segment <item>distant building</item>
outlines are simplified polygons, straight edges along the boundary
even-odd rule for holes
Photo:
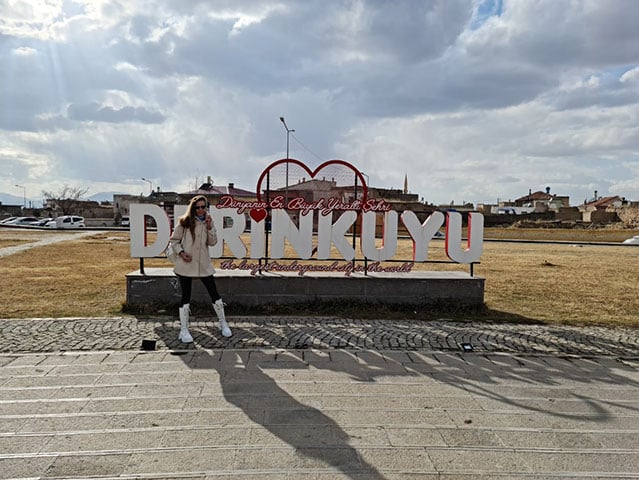
[[[4,204],[0,201],[0,220],[11,217],[17,216],[21,216],[23,207],[22,205],[12,205]]]
[[[599,192],[595,191],[592,199],[584,201],[584,203],[579,207],[583,211],[600,210],[604,210],[612,208],[616,208],[629,205],[629,203],[624,197],[616,196],[599,197],[597,194]]]
[[[168,192],[160,191],[159,186],[157,190],[152,192],[149,196],[120,194],[114,195],[112,207],[112,217],[118,226],[123,216],[130,216],[130,204],[151,204],[158,205],[166,211],[169,218],[173,219],[174,206],[180,202],[179,194],[175,192]]]
[[[229,183],[225,186],[219,185],[214,185],[211,177],[208,177],[207,182],[203,183],[200,187],[195,190],[179,193],[178,196],[180,203],[187,204],[195,195],[203,195],[208,198],[209,204],[216,205],[222,196],[232,196],[234,199],[244,201],[256,201],[257,197],[255,192],[236,187],[234,183]]]
[[[64,215],[76,215],[84,217],[87,226],[112,226],[113,222],[112,217],[113,207],[110,202],[99,202],[90,200],[70,199],[56,199],[50,198],[45,200],[43,208],[41,210],[41,214],[50,218],[55,218]]]
[[[524,207],[531,208],[534,213],[542,213],[548,211],[558,211],[561,207],[570,207],[569,196],[560,196],[550,193],[550,187],[546,187],[545,192],[538,191],[533,193],[530,189],[528,195],[516,199],[513,206],[518,207]]]
[[[582,214],[583,221],[593,223],[608,223],[619,222],[618,210],[623,207],[627,207],[630,203],[625,198],[618,196],[614,196],[600,197],[595,190],[593,198],[584,202],[579,208]]]
[[[472,212],[477,210],[472,202],[467,202],[463,201],[460,203],[456,203],[452,201],[448,204],[442,204],[438,205],[437,210],[444,212],[448,211],[463,212]]]

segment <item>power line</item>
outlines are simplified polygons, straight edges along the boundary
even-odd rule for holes
[[[324,162],[325,160],[311,150],[305,145],[292,133],[291,132],[291,137],[301,146],[308,152],[315,157],[321,162]]]

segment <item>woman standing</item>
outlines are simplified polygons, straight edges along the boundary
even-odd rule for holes
[[[188,329],[192,283],[193,278],[199,278],[204,284],[213,303],[213,307],[219,319],[219,327],[223,336],[230,337],[232,333],[225,319],[224,305],[217,290],[213,274],[214,270],[209,253],[208,247],[217,244],[216,231],[208,211],[208,203],[205,196],[200,195],[191,199],[187,212],[180,217],[170,240],[171,247],[180,253],[174,267],[174,271],[179,280],[181,291],[181,298],[179,312],[181,326],[179,340],[185,343],[191,343],[193,339]]]

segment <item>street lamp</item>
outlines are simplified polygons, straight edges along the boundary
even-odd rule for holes
[[[153,192],[153,185],[152,181],[147,179],[143,177],[140,179],[142,180],[149,183],[150,187],[150,194],[154,193]]]
[[[21,185],[16,184],[15,186],[23,189],[23,208],[26,208],[26,187],[25,187]]]
[[[358,172],[363,176],[366,177],[366,182],[367,192],[368,190],[370,181],[369,180],[369,175],[362,171]]]
[[[295,132],[295,130],[288,127],[285,121],[284,117],[280,117],[280,121],[281,121],[286,131],[286,159],[289,160],[289,136],[291,132]],[[286,173],[285,196],[285,205],[287,205],[288,199],[289,172],[289,166],[287,161],[286,164]]]
[[[286,153],[286,157],[288,160],[289,156],[289,136],[291,132],[295,132],[295,130],[293,129],[289,129],[285,121],[284,117],[280,117],[280,121],[281,121],[285,129],[287,134]]]

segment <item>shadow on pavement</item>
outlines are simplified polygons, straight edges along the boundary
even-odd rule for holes
[[[192,347],[200,359],[192,368],[219,369],[222,392],[228,402],[242,409],[251,420],[294,448],[299,454],[316,459],[341,470],[347,475],[367,473],[369,478],[384,478],[372,466],[363,463],[355,448],[349,444],[349,436],[334,420],[315,408],[301,403],[284,390],[264,370],[279,368],[272,354],[264,365],[249,356],[261,353],[240,348],[270,350],[281,349],[282,356],[294,354],[297,362],[280,361],[281,368],[305,368],[314,367],[348,374],[351,379],[360,382],[375,382],[380,377],[391,375],[421,376],[429,375],[442,382],[478,396],[518,409],[539,412],[559,418],[597,423],[609,420],[613,413],[637,411],[632,406],[617,402],[591,398],[583,393],[571,392],[572,387],[591,385],[593,389],[607,385],[619,385],[639,387],[639,383],[615,371],[620,369],[635,372],[637,367],[614,357],[576,357],[568,355],[505,355],[492,352],[462,353],[445,342],[454,333],[463,340],[463,326],[438,323],[428,334],[440,338],[442,345],[449,345],[448,351],[423,352],[406,349],[370,351],[355,346],[369,344],[371,334],[376,336],[376,342],[396,338],[397,331],[407,338],[406,326],[392,322],[382,329],[377,325],[368,327],[364,324],[358,333],[320,324],[300,329],[289,323],[245,329],[232,324],[234,336],[225,340],[213,325],[191,329],[196,342]],[[504,394],[504,384],[563,388],[552,391],[559,396],[535,403]],[[310,358],[318,339],[325,341],[343,336],[343,349],[324,347],[329,352],[341,352],[342,358],[351,356],[353,361],[327,361],[319,363],[306,361],[305,357]],[[511,327],[505,330],[494,324],[485,326],[484,341],[498,343],[517,335],[530,336],[530,332]],[[532,340],[535,345],[561,350],[566,342],[565,330],[554,326],[551,334]],[[157,335],[168,345],[174,344],[179,330],[175,323],[155,328]],[[614,351],[617,346],[592,334],[581,334],[581,338],[573,339]],[[235,362],[238,368],[231,374],[220,366],[229,361]],[[577,402],[576,411],[565,405],[557,406],[562,401]],[[247,403],[245,397],[247,387],[251,391],[253,400]],[[277,401],[277,408],[269,411],[267,407]],[[199,348],[218,349],[213,352]],[[367,362],[367,356],[374,361]]]
[[[195,350],[197,357],[196,361],[187,365],[197,369],[213,369],[218,371],[222,392],[226,401],[241,409],[249,419],[295,449],[296,455],[314,459],[338,469],[346,475],[361,479],[362,474],[371,479],[384,479],[383,475],[360,457],[356,449],[349,444],[349,435],[331,418],[312,406],[301,403],[284,390],[256,363],[249,365],[250,351],[241,352],[236,350],[211,352],[206,350]],[[179,331],[178,327],[161,330],[160,336],[177,336]],[[216,329],[211,339],[219,340],[223,338]],[[234,328],[234,335],[242,335],[242,329]],[[308,368],[300,361],[299,368]],[[181,357],[191,359],[190,354]],[[229,369],[229,364],[237,368]]]

